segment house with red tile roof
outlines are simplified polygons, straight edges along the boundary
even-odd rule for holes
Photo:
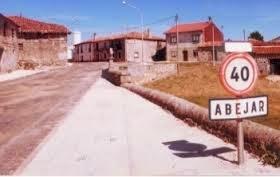
[[[275,42],[276,40],[274,41],[265,42],[261,41],[249,41],[252,43],[253,49],[252,53],[251,54],[255,59],[258,65],[260,74],[266,75],[271,74],[275,74],[280,75],[280,42]]]
[[[143,61],[142,60],[142,33],[138,32],[131,32],[101,37],[95,37],[92,39],[83,42],[79,44],[75,45],[74,56],[74,61],[79,62],[90,62],[109,61],[110,57],[110,48],[112,49],[114,61],[118,62],[152,62],[156,60],[162,60],[166,57],[164,56],[165,50],[165,39],[163,38],[151,35],[149,31],[146,31],[143,36]]]
[[[17,25],[12,21],[1,14],[0,15],[0,73],[3,72],[8,72],[13,70],[16,69],[18,58],[18,48],[17,39],[18,25]]]
[[[65,26],[51,23],[48,23],[33,19],[20,16],[8,16],[7,18],[12,22],[18,26],[17,37],[18,37],[19,61],[27,61],[34,62],[40,65],[46,65],[61,64],[66,63],[67,55],[67,35],[71,33]]]
[[[165,32],[167,45],[167,61],[188,61],[192,62],[201,61],[207,61],[212,59],[212,53],[210,50],[213,45],[219,47],[224,40],[223,34],[219,28],[215,24],[212,20],[203,22],[187,23],[183,24],[175,25]],[[215,56],[217,56],[218,50],[215,50]]]

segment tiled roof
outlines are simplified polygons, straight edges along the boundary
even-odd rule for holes
[[[274,46],[253,46],[253,53],[258,54],[280,54],[280,44],[277,46],[278,45]]]
[[[128,33],[120,34],[108,36],[102,37],[97,37],[96,39],[92,39],[85,41],[79,44],[81,44],[93,42],[98,42],[110,40],[123,39],[142,39],[142,33],[140,32],[130,32]],[[144,40],[157,41],[165,41],[165,39],[157,36],[149,35],[146,33],[144,33],[144,38],[143,38]],[[79,45],[78,43],[77,45]]]
[[[207,26],[211,24],[208,20],[207,22],[199,22],[195,23],[179,24],[178,27],[178,32],[186,32],[200,31],[204,30]],[[169,30],[165,32],[165,34],[174,33],[176,33],[177,31],[177,30],[176,26],[173,27],[169,29]]]
[[[278,37],[277,37],[271,40],[271,42],[275,41],[276,42],[280,42],[280,36]]]
[[[19,31],[20,30],[22,32],[29,32],[33,33],[37,32],[42,33],[69,33],[69,31],[65,26],[56,24],[47,23],[31,19],[23,17],[15,16],[10,16],[6,17],[8,18],[20,27]]]

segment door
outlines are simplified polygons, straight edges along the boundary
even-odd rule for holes
[[[270,74],[276,75],[280,75],[280,59],[271,59],[270,62]]]
[[[188,61],[188,51],[183,51],[183,57],[184,61]]]
[[[1,68],[2,58],[4,50],[1,46],[0,49],[0,71],[1,73]]]

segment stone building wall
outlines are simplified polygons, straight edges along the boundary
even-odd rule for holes
[[[260,76],[261,75],[268,75],[270,72],[270,63],[268,58],[262,57],[256,57],[255,59],[258,66]]]
[[[51,38],[43,39],[45,38],[31,39],[19,39],[19,60],[25,60],[32,61],[39,64],[40,65],[50,65],[62,62],[65,62],[67,59],[67,37],[65,36],[66,37]]]
[[[213,60],[213,48],[211,47],[207,47],[209,48],[200,48],[198,54],[199,57],[198,61],[203,62],[212,62]],[[223,60],[226,56],[226,52],[224,51],[224,47],[215,47],[215,51],[216,55],[215,53],[216,60],[214,61],[218,62],[222,62]]]
[[[0,14],[0,72],[8,72],[16,69],[17,65],[18,58],[18,54],[17,35],[17,26],[14,24],[10,22],[10,21]]]
[[[142,40],[136,39],[126,39],[125,41],[126,61],[131,62],[141,62],[142,58]],[[165,47],[165,42],[148,40],[144,40],[143,45],[143,62],[153,62],[157,52]]]

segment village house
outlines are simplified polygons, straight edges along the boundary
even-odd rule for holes
[[[249,41],[251,42],[253,47],[253,51],[251,55],[255,58],[258,65],[260,74],[265,75],[273,74],[280,75],[280,42],[267,42],[252,40],[254,41]]]
[[[220,54],[223,55],[222,49],[222,44],[224,40],[223,34],[220,30],[210,18],[209,21],[203,22],[192,23],[180,24],[172,27],[167,31],[165,32],[166,36],[167,48],[167,61],[187,61],[191,62],[204,61],[208,61],[213,60],[213,50],[215,59],[216,60],[221,57]],[[177,32],[178,34],[178,40],[177,37]],[[214,50],[212,49],[214,45]]]
[[[74,62],[90,62],[109,61],[110,57],[110,48],[112,48],[114,61],[118,62],[151,62],[159,60],[164,60],[165,58],[164,51],[165,53],[165,39],[151,35],[149,31],[144,33],[143,44],[143,61],[142,61],[142,34],[138,32],[130,32],[122,34],[96,38],[96,37],[90,40],[83,42],[79,44],[75,45],[74,56]]]
[[[61,25],[48,23],[43,22],[27,18],[20,16],[9,16],[7,18],[19,27],[17,31],[18,43],[18,61],[27,61],[34,62],[40,65],[50,65],[66,62],[67,56],[67,35],[70,34],[69,30],[65,27]]]
[[[1,14],[0,15],[0,72],[8,72],[15,69],[17,65],[18,57],[18,49],[17,38],[18,26],[12,21]]]

